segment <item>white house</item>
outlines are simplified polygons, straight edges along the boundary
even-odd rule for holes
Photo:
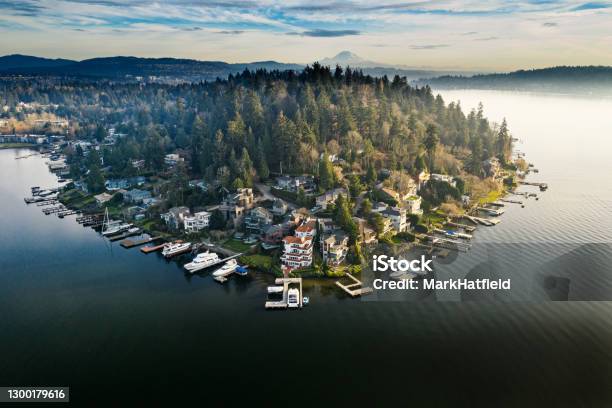
[[[413,214],[422,215],[423,211],[421,208],[422,200],[423,199],[419,196],[415,195],[410,197],[405,201],[405,205],[407,210],[409,214]]]
[[[446,182],[451,185],[451,186],[456,187],[456,181],[455,181],[453,176],[440,174],[431,174],[430,179],[433,180]]]
[[[388,208],[381,213],[382,216],[390,220],[394,230],[398,233],[407,231],[410,225],[407,221],[406,214],[406,209],[397,207]]]
[[[194,213],[192,216],[186,216],[183,221],[184,223],[184,228],[186,233],[195,233],[209,227],[211,213],[204,211]]]

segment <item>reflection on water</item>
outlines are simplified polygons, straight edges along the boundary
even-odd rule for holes
[[[271,277],[257,273],[219,285],[206,274],[188,277],[177,262],[167,262],[157,254],[145,256],[135,249],[126,250],[75,223],[72,217],[43,216],[38,207],[25,206],[22,200],[32,185],[51,186],[54,182],[40,158],[14,160],[20,151],[0,150],[0,200],[0,342],[4,356],[0,362],[0,385],[70,385],[72,399],[82,403],[194,398],[224,407],[241,396],[259,402],[287,396],[318,397],[329,403],[354,401],[381,405],[382,399],[401,395],[401,402],[428,406],[462,399],[469,404],[508,405],[602,406],[611,401],[612,349],[612,306],[607,302],[441,302],[445,300],[499,300],[489,293],[421,293],[421,302],[381,302],[350,299],[330,282],[304,285],[311,304],[302,311],[265,312],[263,304]],[[446,264],[438,262],[434,274],[442,279],[455,275],[513,277],[513,289],[508,300],[609,298],[611,198],[610,121],[611,102],[489,92],[444,92],[447,100],[461,99],[465,109],[483,100],[487,115],[499,120],[505,115],[515,136],[524,141],[518,146],[539,169],[538,178],[551,185],[538,201],[529,201],[524,209],[511,205],[497,227],[477,229],[473,250]],[[112,393],[96,394],[98,384],[107,384]]]

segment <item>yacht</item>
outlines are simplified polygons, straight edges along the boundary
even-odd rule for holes
[[[300,306],[299,295],[299,289],[295,288],[292,288],[288,290],[287,303],[288,307],[291,308],[296,308]]]
[[[191,250],[191,242],[175,242],[165,245],[162,251],[162,255],[167,258],[170,258],[177,255],[187,252]]]
[[[106,228],[102,231],[102,235],[107,236],[115,235],[130,229],[131,228],[133,224],[128,223],[124,223],[120,221],[113,221],[106,224]]]
[[[227,261],[222,267],[217,269],[213,274],[214,277],[229,275],[229,274],[234,272],[237,266],[237,261],[234,259],[230,259],[232,260]]]
[[[192,273],[208,267],[213,265],[219,262],[219,255],[213,252],[207,251],[197,255],[192,261],[183,267]]]

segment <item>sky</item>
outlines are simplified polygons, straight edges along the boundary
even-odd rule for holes
[[[461,0],[356,0],[352,1],[288,0],[216,0],[206,1],[184,0],[147,1],[141,0],[0,0],[0,55],[17,53],[31,55],[80,59],[102,56],[129,55],[148,57],[174,57],[241,62],[272,60],[283,62],[308,63],[348,50],[368,60],[395,65],[424,68],[500,71],[561,65],[612,65],[612,1],[498,0],[481,1]]]

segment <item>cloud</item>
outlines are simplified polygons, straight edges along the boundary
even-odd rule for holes
[[[478,34],[478,32],[474,31],[468,31],[470,32],[465,32],[460,34],[460,35],[465,36],[469,36]]]
[[[357,30],[347,29],[341,30],[313,29],[314,30],[309,30],[301,32],[291,32],[286,34],[291,35],[295,35],[311,37],[338,37],[358,35],[362,33]]]
[[[489,37],[477,38],[473,40],[475,41],[492,41],[497,40],[500,38],[495,36],[491,36]]]
[[[591,10],[606,9],[612,7],[612,3],[594,2],[587,2],[589,3],[584,3],[580,5],[573,8],[571,9],[574,11],[582,11]]]
[[[557,27],[559,24],[555,22],[546,22],[541,25],[544,27]]]
[[[449,45],[447,44],[427,44],[425,45],[411,45],[409,48],[413,50],[431,50],[436,49],[449,47]]]
[[[244,30],[224,30],[220,31],[215,32],[218,34],[235,35],[241,34],[245,32]]]

